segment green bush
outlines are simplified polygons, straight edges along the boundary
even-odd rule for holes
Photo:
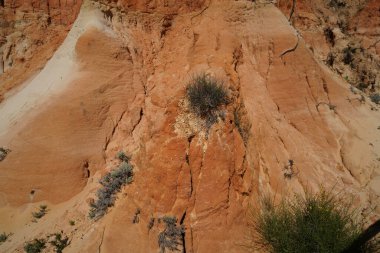
[[[274,253],[305,253],[309,252],[324,253],[336,253],[341,252],[353,242],[359,235],[362,229],[361,225],[355,221],[355,212],[339,198],[323,190],[319,193],[314,195],[308,194],[305,199],[298,196],[293,200],[282,201],[279,205],[275,205],[269,198],[264,199],[261,213],[253,212],[250,240],[249,248],[255,250],[264,248]],[[368,244],[359,252],[372,252],[372,245]]]
[[[213,123],[217,118],[217,112],[220,106],[224,105],[228,103],[228,95],[226,90],[221,82],[205,74],[199,74],[193,78],[190,82],[187,87],[187,97],[189,101],[190,107],[193,112],[202,118],[207,119],[209,123]]]
[[[109,207],[113,206],[115,199],[116,199],[115,194],[120,191],[123,186],[132,182],[133,178],[133,166],[126,162],[122,162],[120,166],[116,169],[106,174],[100,181],[100,184],[103,186],[97,192],[97,201],[91,204],[91,208],[89,214],[89,218],[97,219],[103,216],[106,212]]]
[[[24,247],[25,252],[30,253],[38,253],[42,252],[42,251],[46,246],[46,241],[43,239],[34,239],[34,240],[27,243],[26,244]]]

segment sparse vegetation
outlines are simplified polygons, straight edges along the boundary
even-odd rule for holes
[[[344,0],[330,0],[328,4],[329,6],[337,9],[342,8],[346,6],[346,4]]]
[[[378,93],[373,93],[375,94],[371,94],[370,97],[371,101],[375,103],[376,104],[380,104],[380,94]]]
[[[330,27],[326,27],[324,30],[324,35],[326,39],[327,42],[333,46],[335,45],[335,35],[331,28]]]
[[[342,17],[343,18],[340,18],[337,22],[337,24],[340,29],[342,33],[347,33],[348,27],[349,27],[348,23],[346,19]]]
[[[158,242],[160,249],[161,253],[164,253],[166,249],[171,250],[169,251],[174,251],[178,250],[178,246],[181,245],[181,240],[184,235],[185,231],[183,225],[177,226],[177,221],[176,217],[169,216],[165,216],[164,218],[163,216],[163,222],[164,222],[166,227],[165,227],[164,231],[161,232],[158,237]]]
[[[299,173],[295,171],[294,166],[294,160],[290,159],[288,160],[288,164],[284,166],[284,177],[287,179],[292,179],[292,177],[297,175]]]
[[[275,253],[296,252],[336,253],[341,252],[351,244],[359,235],[362,228],[360,224],[355,221],[356,214],[344,200],[323,190],[319,193],[314,195],[308,193],[305,198],[298,196],[293,200],[282,201],[279,205],[275,205],[272,199],[268,198],[264,198],[261,212],[255,211],[253,213],[249,248],[253,250],[265,249]],[[374,244],[369,243],[358,252],[374,252]]]
[[[151,217],[147,226],[149,231],[151,229],[152,229],[154,225],[155,219],[154,217]]]
[[[70,220],[69,223],[72,227],[73,226],[75,225],[75,221],[74,220]]]
[[[97,219],[102,217],[106,212],[109,207],[113,206],[115,199],[116,199],[115,194],[120,191],[123,186],[132,182],[133,178],[133,166],[126,162],[122,162],[118,168],[106,174],[100,181],[100,184],[103,186],[97,192],[97,200],[91,204],[91,208],[89,213],[89,217],[93,219]]]
[[[140,217],[141,209],[139,208],[137,208],[135,213],[134,216],[134,217],[132,221],[133,224],[139,223],[140,219]]]
[[[50,244],[54,246],[55,250],[55,252],[60,253],[62,253],[63,249],[67,247],[70,243],[69,238],[67,236],[63,237],[62,233],[56,233],[52,236],[54,236],[54,240],[50,241]]]
[[[119,151],[117,154],[117,158],[121,161],[123,162],[127,162],[127,164],[130,160],[130,157],[126,155],[123,151]]]
[[[0,161],[3,161],[11,150],[9,149],[3,148],[5,147],[0,147]]]
[[[222,82],[203,73],[196,76],[192,79],[188,85],[187,90],[187,97],[189,101],[191,110],[200,117],[206,120],[208,124],[213,124],[217,119],[218,115],[218,111],[219,107],[228,103],[228,95],[226,90]]]
[[[331,67],[332,66],[334,65],[335,58],[334,54],[330,52],[327,56],[326,60],[326,64]]]
[[[25,246],[24,247],[25,252],[30,253],[38,253],[42,252],[43,249],[46,248],[46,241],[43,239],[34,239],[33,241],[27,242]]]
[[[354,59],[353,55],[355,51],[355,49],[349,46],[348,45],[345,49],[344,47],[343,54],[343,63],[347,65],[352,65],[352,63]]]
[[[46,215],[47,211],[47,206],[45,205],[40,205],[40,208],[38,212],[33,212],[32,214],[34,218],[39,219]]]
[[[0,233],[0,244],[1,244],[7,240],[10,235],[11,234],[6,234],[4,231],[1,235]]]

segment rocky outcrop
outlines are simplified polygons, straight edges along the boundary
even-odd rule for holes
[[[15,239],[2,245],[2,249],[9,250],[20,249],[24,240],[43,236],[58,229],[70,235],[71,243],[65,252],[159,252],[158,236],[164,229],[162,218],[167,215],[174,216],[186,230],[179,247],[182,252],[245,252],[249,208],[259,206],[260,197],[271,192],[285,198],[295,192],[303,194],[306,190],[315,191],[322,186],[354,195],[355,205],[369,220],[378,218],[379,190],[378,186],[380,146],[378,124],[380,116],[376,106],[368,101],[360,102],[361,96],[351,92],[348,84],[318,59],[308,45],[307,36],[297,32],[280,10],[274,4],[245,1],[211,1],[195,7],[185,3],[165,6],[158,2],[124,2],[124,7],[116,3],[94,2],[92,7],[104,11],[103,20],[112,30],[90,29],[81,36],[76,45],[77,60],[79,68],[76,77],[63,92],[36,116],[26,122],[24,128],[13,130],[9,147],[13,150],[0,165],[0,172],[5,184],[0,184],[3,206],[0,211],[6,217],[17,211],[17,220],[28,223],[26,211],[37,205],[36,201],[48,201],[52,209],[45,219],[36,224],[2,221],[2,226],[15,233]],[[222,109],[218,121],[208,129],[188,108],[185,94],[186,86],[193,75],[203,72],[222,80],[229,93],[230,103]],[[100,176],[117,165],[116,153],[121,150],[131,156],[134,167],[134,181],[120,192],[116,201],[105,217],[95,222],[88,219],[88,206],[95,194]],[[38,191],[32,200],[27,199],[31,185],[38,185]],[[33,165],[27,170],[18,164],[20,158]],[[45,150],[56,150],[55,154],[35,150],[36,143]],[[76,227],[69,226],[68,220],[76,220]],[[34,140],[29,144],[22,145],[24,140]],[[48,180],[53,173],[55,181]]]
[[[3,7],[0,7],[0,42],[0,102],[10,89],[22,83],[33,75],[36,71],[40,70],[62,42],[63,41],[70,26],[76,19],[82,0],[60,2],[62,1],[5,1]]]
[[[309,48],[313,51],[314,56],[324,62],[328,66],[344,78],[354,87],[367,94],[378,94],[380,91],[380,75],[379,71],[380,63],[378,42],[380,38],[378,34],[379,20],[378,10],[380,6],[378,1],[359,1],[355,0],[347,1],[331,0],[309,1],[299,0],[295,1],[291,0],[280,0],[277,4],[293,25],[302,35]]]
[[[199,9],[205,5],[206,1],[204,0],[194,0],[196,1],[187,0],[183,1],[175,0],[166,1],[162,0],[145,0],[141,1],[137,0],[121,0],[117,1],[117,6],[119,6],[125,11],[139,11],[147,13],[176,14],[190,12]]]

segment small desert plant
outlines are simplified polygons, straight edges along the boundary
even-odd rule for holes
[[[326,64],[329,66],[333,66],[335,59],[335,57],[333,53],[329,52],[329,54],[327,56],[326,60]]]
[[[338,20],[337,23],[337,24],[340,29],[342,33],[346,33],[349,27],[348,22],[347,23],[346,19],[342,18]]]
[[[351,65],[354,59],[354,56],[353,55],[355,51],[355,48],[353,48],[349,46],[348,45],[345,49],[344,47],[343,54],[343,63],[347,65]]]
[[[154,217],[151,217],[147,226],[148,230],[151,230],[152,229],[154,225],[155,219]]]
[[[8,154],[11,150],[9,149],[5,149],[7,148],[0,147],[0,161],[4,160]]]
[[[103,186],[97,192],[97,198],[98,198],[96,202],[91,204],[91,208],[89,214],[90,218],[96,219],[102,217],[106,212],[109,207],[113,206],[115,199],[116,199],[115,194],[120,191],[123,186],[132,182],[133,178],[133,166],[126,162],[122,162],[120,166],[116,169],[106,174],[100,181],[100,184]]]
[[[346,4],[344,0],[330,0],[328,4],[331,7],[338,9],[346,6]]]
[[[207,120],[208,123],[212,123],[216,121],[217,117],[217,114],[219,107],[228,103],[228,95],[226,90],[222,83],[222,82],[203,73],[196,76],[191,80],[187,87],[187,97],[189,101],[191,110],[200,117]]]
[[[117,158],[121,161],[124,162],[128,162],[130,161],[130,157],[126,155],[123,151],[119,151],[117,154]]]
[[[164,224],[165,222],[165,227],[164,231],[161,232],[158,237],[158,242],[160,249],[162,253],[167,249],[171,251],[175,251],[178,250],[178,246],[181,245],[181,240],[183,237],[185,233],[184,227],[181,225],[182,226],[177,226],[177,221],[176,217],[167,216],[163,217],[163,219]]]
[[[6,241],[10,235],[10,234],[9,234],[4,233],[0,234],[0,244]]]
[[[132,223],[134,224],[139,223],[140,219],[140,217],[141,209],[139,208],[137,208],[135,212],[134,219],[133,217]]]
[[[324,35],[328,43],[332,45],[333,47],[335,43],[335,35],[331,28],[330,27],[326,27],[324,30]]]
[[[40,208],[38,212],[33,212],[32,214],[34,218],[39,219],[43,217],[47,212],[47,206],[45,205],[40,205]]]
[[[380,104],[380,94],[378,93],[373,93],[375,94],[371,94],[370,97],[371,101],[375,103],[376,104]]]
[[[75,221],[74,220],[70,220],[69,223],[72,227],[73,226],[75,225]]]
[[[295,200],[285,200],[276,206],[271,198],[264,198],[261,212],[253,212],[250,241],[250,249],[255,249],[264,248],[274,253],[299,252],[339,253],[347,247],[359,236],[361,229],[361,225],[355,221],[356,214],[349,205],[335,195],[323,190],[319,193],[314,195],[308,193],[305,198],[296,195]],[[360,252],[373,252],[366,250],[371,247],[367,247]]]
[[[25,252],[30,253],[38,253],[42,252],[42,251],[46,246],[46,241],[43,239],[34,239],[34,240],[27,243],[26,244],[24,247]]]
[[[50,244],[54,246],[55,248],[55,252],[60,253],[62,253],[63,249],[67,247],[68,246],[70,242],[69,243],[69,238],[66,236],[63,238],[61,233],[55,233],[53,236],[55,237],[54,240],[50,241]]]

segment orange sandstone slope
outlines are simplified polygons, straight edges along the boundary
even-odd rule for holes
[[[21,252],[26,241],[63,230],[72,240],[64,252],[158,252],[158,234],[164,229],[157,219],[166,215],[175,215],[186,230],[181,247],[182,252],[244,252],[243,244],[247,233],[247,213],[250,205],[257,206],[260,196],[269,192],[285,196],[294,192],[303,193],[306,189],[317,190],[321,185],[355,195],[355,206],[371,220],[379,217],[380,175],[380,114],[377,106],[368,100],[360,103],[360,95],[351,92],[347,83],[328,68],[307,47],[304,40],[274,4],[242,1],[198,1],[162,3],[160,1],[84,2],[79,17],[91,9],[99,12],[94,17],[107,28],[102,29],[90,23],[76,42],[74,78],[58,93],[51,96],[44,106],[36,106],[35,112],[0,139],[12,151],[0,165],[0,226],[13,233],[11,239],[0,246],[3,252]],[[224,81],[229,90],[231,101],[225,109],[225,117],[212,126],[207,134],[200,126],[200,121],[189,112],[184,101],[186,85],[192,75],[203,71]],[[131,155],[135,170],[134,181],[119,193],[115,205],[102,219],[95,221],[88,219],[89,203],[95,194],[100,176],[117,165],[115,155],[120,149]],[[35,223],[31,222],[31,213],[42,203],[48,203],[49,213]],[[286,177],[284,169],[290,159],[294,161],[290,177]],[[105,20],[99,10],[112,12]],[[139,217],[139,223],[132,223],[135,216]],[[148,228],[153,217],[156,222]],[[76,221],[74,226],[69,225],[70,220]]]
[[[62,1],[50,0],[46,1],[18,0],[2,0],[0,3],[0,101],[3,100],[5,94],[14,87],[19,85],[41,69],[57,48],[61,44],[77,15],[82,2],[81,0],[70,1]]]

